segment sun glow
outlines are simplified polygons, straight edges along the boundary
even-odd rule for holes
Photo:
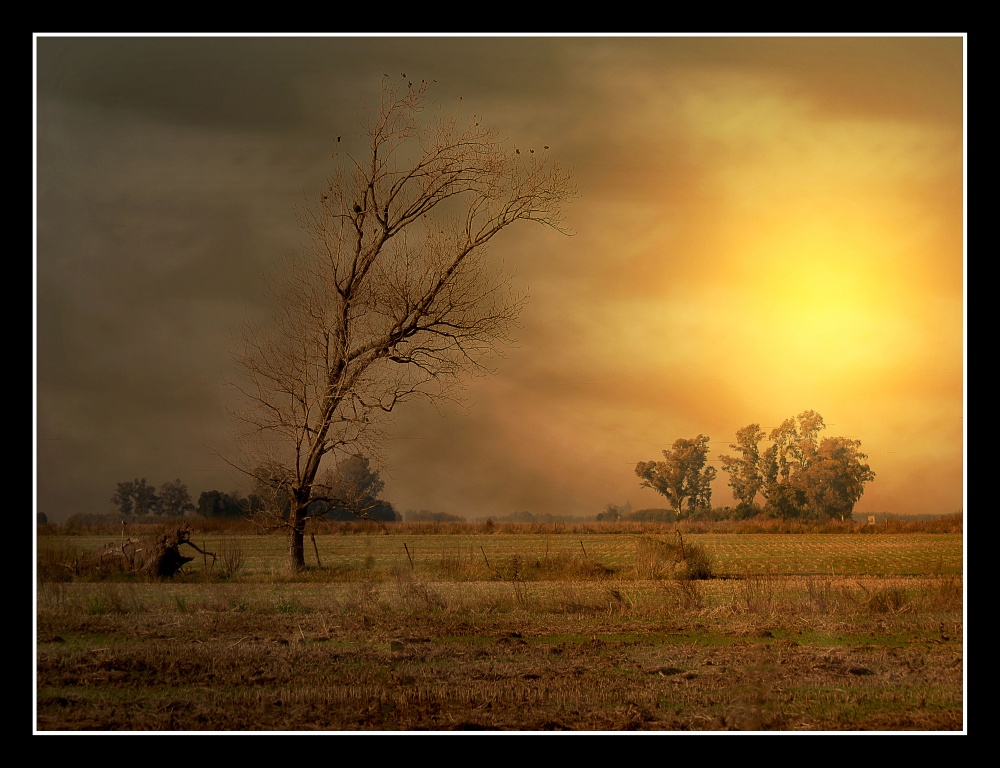
[[[741,260],[744,269],[752,269],[755,289],[752,293],[755,315],[752,327],[758,337],[758,348],[774,365],[825,369],[880,368],[892,352],[892,345],[906,337],[905,323],[901,323],[893,285],[898,282],[888,258],[883,236],[862,227],[854,230],[838,230],[827,221],[805,221],[753,238]]]

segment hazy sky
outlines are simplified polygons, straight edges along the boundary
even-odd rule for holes
[[[37,508],[56,522],[78,512],[109,512],[116,482],[145,476],[154,486],[179,477],[192,493],[249,487],[216,456],[230,451],[228,338],[246,314],[267,310],[262,275],[272,261],[304,242],[294,209],[321,193],[335,150],[359,153],[361,104],[376,100],[383,74],[436,81],[430,96],[443,106],[481,115],[522,146],[542,146],[574,172],[580,195],[566,210],[572,238],[527,223],[509,230],[490,247],[530,296],[514,346],[496,364],[497,376],[468,383],[465,407],[438,411],[418,403],[399,410],[386,451],[385,496],[399,510],[424,508],[472,517],[528,512],[593,516],[611,501],[639,508],[666,506],[654,491],[640,488],[633,469],[682,437],[711,436],[714,460],[751,421],[766,430],[809,408],[824,415],[828,434],[859,438],[877,475],[856,510],[945,514],[964,509],[964,37],[36,37],[35,431]],[[713,488],[715,505],[732,502],[722,471]]]

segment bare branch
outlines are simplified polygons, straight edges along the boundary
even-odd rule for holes
[[[298,213],[308,240],[307,250],[284,258],[269,277],[275,310],[268,323],[246,322],[235,357],[243,376],[233,385],[245,403],[236,414],[243,426],[244,471],[271,492],[258,515],[268,526],[289,528],[292,567],[302,567],[301,535],[313,501],[350,502],[326,498],[318,478],[327,456],[377,455],[389,416],[398,405],[418,397],[436,401],[456,397],[456,386],[464,375],[488,373],[488,361],[506,346],[526,298],[512,291],[509,278],[487,261],[487,247],[496,235],[517,221],[534,221],[562,232],[562,206],[575,195],[569,176],[546,155],[519,156],[508,141],[477,119],[426,115],[428,83],[413,87],[385,80],[377,107],[369,111],[364,127],[369,144],[367,157],[339,162],[316,206]]]

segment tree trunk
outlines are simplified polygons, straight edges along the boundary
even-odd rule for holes
[[[303,570],[305,566],[304,553],[304,543],[305,509],[291,509],[289,517],[288,544],[288,565],[290,570],[295,571]]]

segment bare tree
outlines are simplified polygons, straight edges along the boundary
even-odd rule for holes
[[[236,414],[244,425],[242,470],[273,490],[274,501],[258,520],[265,526],[288,528],[288,563],[293,570],[304,567],[304,531],[313,501],[322,500],[343,508],[352,500],[327,497],[328,488],[316,480],[324,464],[359,454],[377,457],[386,418],[398,404],[420,396],[434,400],[457,396],[462,374],[486,372],[487,359],[504,347],[525,300],[511,289],[509,277],[486,260],[486,247],[496,235],[517,221],[535,221],[564,233],[560,208],[575,194],[569,174],[559,169],[544,151],[522,153],[479,119],[427,115],[427,86],[384,80],[379,103],[362,121],[368,154],[360,159],[335,155],[335,174],[318,202],[300,215],[309,248],[282,261],[270,279],[276,309],[269,323],[246,323],[235,357],[243,375],[237,385],[245,404]]]

